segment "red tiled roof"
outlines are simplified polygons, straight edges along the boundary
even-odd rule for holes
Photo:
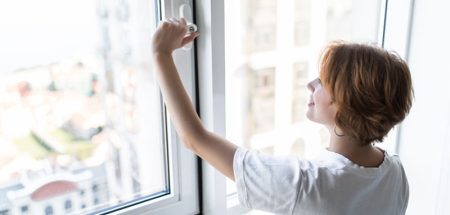
[[[31,195],[31,199],[35,201],[39,201],[51,198],[57,196],[72,192],[77,189],[77,187],[75,183],[68,181],[64,181],[60,180],[62,181],[54,181],[43,185],[35,190]]]

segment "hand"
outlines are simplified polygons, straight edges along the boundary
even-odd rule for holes
[[[153,36],[152,43],[152,48],[153,54],[159,53],[170,54],[176,49],[182,47],[188,43],[194,40],[200,34],[196,32],[188,33],[186,20],[183,18],[179,19],[171,18],[167,20],[161,21],[158,27]]]

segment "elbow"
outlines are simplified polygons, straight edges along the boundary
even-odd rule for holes
[[[186,131],[180,133],[180,137],[183,143],[186,147],[187,148],[195,153],[196,151],[197,145],[204,140],[207,136],[208,131],[202,126],[197,126],[199,127],[192,127],[188,129],[184,130]]]

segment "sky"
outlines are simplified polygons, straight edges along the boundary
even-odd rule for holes
[[[0,5],[0,73],[10,72],[17,69],[30,67],[38,65],[43,65],[64,59],[74,57],[95,53],[99,36],[96,17],[95,0],[1,0]]]

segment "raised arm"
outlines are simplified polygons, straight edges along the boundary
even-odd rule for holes
[[[233,159],[235,151],[237,147],[233,144],[225,139],[205,129],[194,108],[183,86],[172,57],[172,52],[192,41],[200,34],[194,33],[187,34],[187,27],[185,19],[178,20],[172,18],[161,23],[154,34],[152,42],[153,60],[156,69],[155,74],[160,86],[164,101],[169,112],[173,123],[178,134],[187,148],[191,150],[205,160],[230,179],[234,180],[233,165]]]

